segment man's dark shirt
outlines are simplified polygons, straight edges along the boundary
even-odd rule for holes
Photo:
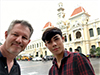
[[[11,69],[10,73],[8,73],[8,69],[6,59],[7,58],[3,57],[3,56],[0,51],[0,75],[21,75],[20,68],[20,67],[17,62],[15,58],[14,60],[14,64],[12,68]]]
[[[63,58],[61,62],[61,64],[60,68],[58,68],[56,59],[53,60],[53,64],[49,72],[49,75],[95,75],[93,68],[89,60],[86,56],[81,53],[74,53],[66,51],[65,52]]]

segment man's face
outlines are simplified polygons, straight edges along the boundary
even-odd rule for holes
[[[56,35],[52,37],[50,41],[45,41],[45,44],[48,49],[55,55],[57,55],[63,52],[64,50],[64,45],[63,44],[64,38],[63,38],[58,34],[56,34]]]
[[[16,24],[13,28],[8,34],[6,30],[5,35],[6,43],[5,41],[6,45],[6,49],[8,52],[13,54],[16,55],[25,49],[25,48],[30,41],[29,38],[30,40],[29,35],[30,37],[30,32],[29,28],[20,24]]]

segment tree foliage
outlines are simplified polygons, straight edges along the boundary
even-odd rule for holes
[[[95,54],[96,50],[90,49],[90,54],[93,55]]]
[[[0,41],[0,45],[2,45],[2,43]]]
[[[97,47],[96,50],[90,49],[90,54],[93,55],[100,56],[100,47]]]
[[[100,56],[100,47],[97,47],[96,50],[96,56]]]

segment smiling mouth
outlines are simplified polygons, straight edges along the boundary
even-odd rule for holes
[[[55,51],[59,49],[57,48],[52,49]]]
[[[11,45],[15,46],[20,48],[24,46],[22,44],[14,43],[14,41]]]
[[[12,44],[12,45],[20,48],[21,46],[17,44]]]

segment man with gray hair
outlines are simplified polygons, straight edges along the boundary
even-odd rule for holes
[[[5,40],[4,44],[0,46],[0,75],[21,75],[20,68],[20,67],[15,58],[16,58],[17,55],[24,50],[30,41],[31,41],[30,38],[31,37],[33,32],[33,28],[32,28],[31,24],[24,20],[16,20],[12,21],[7,31],[5,31]]]

